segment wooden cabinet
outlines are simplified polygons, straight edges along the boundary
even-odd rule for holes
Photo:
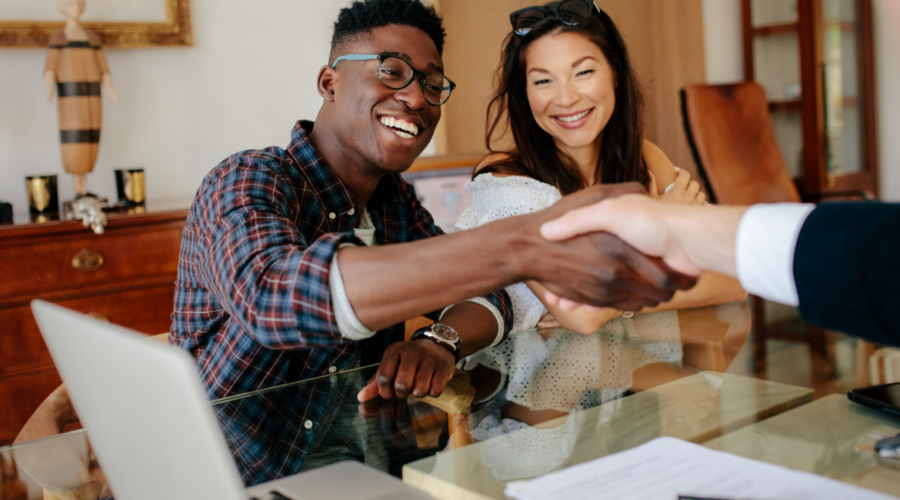
[[[878,179],[872,0],[742,0],[745,79],[760,83],[768,94],[774,129],[787,164],[805,200],[818,201],[830,194],[852,191],[866,193],[871,197],[878,197]]]
[[[107,230],[103,235],[96,235],[76,221],[58,221],[0,226],[0,445],[9,444],[41,401],[61,383],[30,310],[29,302],[37,297],[149,334],[158,334],[169,330],[181,237],[187,214],[186,209],[135,214],[110,214]]]

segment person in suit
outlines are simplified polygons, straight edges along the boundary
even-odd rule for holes
[[[544,224],[541,232],[546,238],[557,241],[592,232],[605,231],[614,234],[645,254],[662,258],[672,269],[695,276],[702,271],[714,271],[737,278],[748,292],[776,302],[799,307],[801,315],[811,323],[861,337],[880,344],[900,346],[900,326],[893,312],[900,299],[900,260],[896,257],[900,242],[900,204],[838,202],[819,205],[786,203],[746,207],[728,206],[695,206],[667,204],[642,195],[626,195],[570,211],[562,217]],[[567,309],[575,309],[579,303],[551,294],[548,299]]]

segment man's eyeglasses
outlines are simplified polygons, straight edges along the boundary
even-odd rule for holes
[[[595,5],[592,0],[559,0],[543,6],[533,6],[518,10],[509,15],[514,33],[520,36],[525,36],[539,23],[551,15],[555,16],[559,21],[567,25],[577,25],[591,17]]]
[[[336,68],[338,62],[345,60],[352,61],[379,60],[378,76],[380,81],[389,88],[399,90],[408,86],[416,76],[420,77],[422,91],[426,101],[430,104],[438,106],[444,104],[449,98],[452,91],[456,88],[456,84],[442,74],[432,73],[426,73],[415,69],[404,60],[394,56],[384,54],[374,55],[350,54],[336,58],[331,68]]]

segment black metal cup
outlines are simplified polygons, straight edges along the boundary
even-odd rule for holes
[[[7,202],[0,202],[0,224],[8,224],[13,222],[13,212],[12,205]]]
[[[143,168],[135,168],[133,169],[119,169],[115,170],[115,174],[118,200],[123,203],[125,207],[144,206],[145,202],[145,180]]]
[[[57,213],[59,212],[59,207],[57,177],[56,175],[41,175],[39,176],[28,176],[25,178],[30,212],[35,215],[43,215]]]

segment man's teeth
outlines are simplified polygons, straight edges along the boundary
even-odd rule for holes
[[[576,115],[571,116],[567,117],[557,117],[558,120],[569,123],[572,122],[576,121],[586,116],[590,113],[591,110],[587,110],[583,112]]]
[[[388,116],[383,116],[380,121],[382,124],[392,129],[399,137],[410,138],[415,137],[418,133],[418,127],[416,124],[392,117]]]

